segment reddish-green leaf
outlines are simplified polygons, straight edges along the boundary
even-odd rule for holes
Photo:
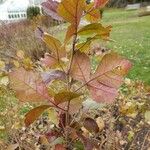
[[[74,114],[78,112],[82,107],[83,99],[82,97],[78,97],[73,99],[70,101],[70,105],[69,109],[70,107],[69,112],[70,114]],[[60,104],[61,108],[63,108],[67,110],[68,104],[68,102],[63,102],[65,103]]]
[[[44,111],[50,107],[52,106],[47,105],[43,105],[38,107],[37,107],[29,111],[25,116],[25,124],[27,127],[35,121]]]
[[[90,61],[89,57],[85,54],[78,51],[77,51],[74,56],[71,69],[70,74],[74,79],[79,80],[83,82],[83,81],[85,82],[89,80],[90,74]]]
[[[90,66],[90,62],[89,58],[85,54],[78,52],[77,52],[74,57],[72,66],[70,74],[73,78],[80,81],[85,83],[85,85],[87,85],[89,90],[91,94],[93,99],[98,102],[107,102],[109,103],[113,101],[117,95],[118,93],[118,89],[121,85],[123,82],[124,77],[128,72],[131,67],[131,63],[127,60],[119,56],[115,53],[106,54],[103,58],[95,73],[93,75],[89,75],[91,74]]]
[[[45,66],[47,67],[51,67],[58,64],[60,65],[61,61],[64,57],[65,57],[66,53],[64,45],[63,47],[60,41],[54,37],[49,34],[42,32],[44,31],[40,28],[37,28],[36,32],[35,33],[37,38],[38,38],[45,42],[48,47],[50,50],[50,54],[48,53],[45,54],[44,58],[41,59],[41,63]]]
[[[76,34],[77,31],[75,26],[72,24],[68,27],[68,28],[65,39],[65,44],[70,40],[72,36]]]
[[[102,8],[110,1],[108,0],[94,0],[95,9],[96,8]]]
[[[95,132],[95,133],[99,132],[99,128],[95,120],[91,118],[85,118],[83,125],[89,132]]]
[[[115,98],[117,95],[118,88],[120,87],[123,82],[123,79],[124,77],[128,72],[131,67],[131,63],[127,60],[121,57],[115,53],[109,53],[111,54],[106,54],[99,65],[95,73],[95,74],[92,75],[91,78],[90,82],[88,83],[88,87],[92,95],[92,97],[95,101],[100,102],[112,102]]]
[[[41,58],[40,61],[43,66],[47,67],[51,67],[57,64],[57,58],[56,58],[52,56],[48,53],[45,53],[44,56],[44,58]]]
[[[44,2],[41,4],[44,11],[45,12],[47,12],[45,13],[54,19],[58,20],[62,20],[62,18],[57,14],[57,10],[59,3],[56,1],[50,0],[46,0],[48,1]]]
[[[65,53],[60,41],[52,36],[48,34],[45,33],[43,36],[43,40],[54,54],[54,57],[55,55],[57,59],[59,59],[64,56],[64,52]]]
[[[41,101],[45,99],[49,100],[50,99],[47,88],[43,81],[41,77],[37,72],[31,71],[27,71],[23,68],[21,68],[17,70],[10,73],[9,74],[10,83],[10,87],[16,91],[16,95],[19,100],[25,102],[32,102]]]
[[[65,92],[61,92],[55,95],[54,100],[56,104],[59,104],[65,102],[70,101],[82,95],[83,94],[80,94],[72,92],[64,91]]]

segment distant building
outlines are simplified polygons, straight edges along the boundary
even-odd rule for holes
[[[8,21],[8,22],[26,19],[27,18],[27,14],[26,12],[28,7],[31,6],[36,6],[41,4],[42,0],[1,0],[0,7],[0,21]]]

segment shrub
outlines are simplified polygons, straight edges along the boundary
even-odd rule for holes
[[[27,12],[27,17],[28,19],[32,19],[37,16],[40,15],[40,8],[36,6],[31,6],[33,7],[28,7]]]
[[[45,53],[44,58],[41,58],[38,66],[34,64],[26,58],[22,52],[17,54],[17,59],[19,66],[19,68],[9,73],[10,87],[15,90],[18,99],[23,102],[38,102],[42,104],[29,111],[25,116],[25,124],[27,128],[46,110],[51,122],[51,127],[47,133],[45,133],[43,137],[48,144],[50,148],[57,149],[71,149],[79,147],[83,147],[88,150],[101,148],[101,140],[97,139],[97,135],[101,130],[101,125],[102,121],[86,114],[87,110],[82,109],[84,101],[90,98],[96,103],[113,103],[118,93],[118,88],[122,85],[124,77],[125,77],[131,67],[131,63],[127,60],[116,53],[115,52],[101,53],[98,56],[97,53],[91,53],[91,46],[99,41],[110,41],[111,26],[103,26],[99,21],[100,17],[99,9],[104,7],[108,1],[108,0],[101,1],[97,0],[89,5],[87,5],[85,0],[76,0],[72,1],[64,0],[59,4],[51,0],[43,4],[50,10],[48,11],[54,18],[63,19],[69,24],[63,44],[60,40],[45,32],[39,27],[36,32],[37,37],[47,45],[49,49],[49,53]],[[92,69],[91,62],[94,56],[99,58],[98,63],[95,69]],[[89,23],[88,25],[80,26],[81,18],[85,18]]]
[[[17,51],[20,50],[24,51],[25,54],[35,61],[35,60],[40,59],[38,58],[44,55],[44,54],[47,50],[46,45],[41,42],[39,42],[35,36],[35,32],[34,30],[37,25],[37,24],[42,25],[40,22],[40,19],[37,19],[37,21],[32,22],[33,20],[30,21],[28,20],[17,22],[12,23],[8,24],[2,24],[0,30],[0,57],[6,61],[8,63],[12,61],[16,56],[15,56]]]

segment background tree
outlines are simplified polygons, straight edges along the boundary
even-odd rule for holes
[[[27,12],[27,17],[28,19],[32,19],[38,15],[42,13],[40,13],[40,8],[36,6],[31,6],[33,7],[28,7]]]

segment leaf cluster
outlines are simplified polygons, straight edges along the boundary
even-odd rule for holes
[[[99,124],[99,119],[97,122],[91,118],[85,117],[78,119],[78,116],[82,107],[82,102],[90,97],[95,101],[99,103],[112,103],[118,94],[118,89],[122,84],[125,76],[131,67],[131,63],[127,60],[116,53],[110,52],[105,55],[96,56],[101,60],[97,66],[95,71],[93,72],[91,68],[91,57],[93,56],[88,55],[91,49],[91,45],[96,41],[102,40],[105,41],[110,41],[111,26],[104,27],[99,21],[101,17],[99,10],[105,6],[108,0],[95,0],[93,3],[87,4],[85,0],[63,0],[59,3],[49,0],[43,3],[43,7],[48,14],[59,20],[65,20],[69,25],[67,29],[65,39],[63,43],[58,39],[49,34],[44,32],[41,28],[37,27],[36,35],[46,44],[49,49],[49,53],[45,53],[44,58],[40,58],[40,68],[34,70],[35,66],[29,60],[25,61],[24,54],[20,53],[18,54],[18,58],[24,64],[18,66],[18,68],[9,73],[10,87],[16,91],[16,95],[19,100],[23,102],[44,102],[44,105],[41,105],[29,111],[25,117],[25,124],[27,127],[31,124],[46,110],[53,109],[55,113],[49,113],[58,117],[58,124],[55,119],[55,125],[58,129],[58,131],[50,136],[56,138],[61,137],[65,140],[59,146],[57,145],[60,149],[65,149],[70,148],[73,143],[77,141],[82,141],[85,149],[90,150],[94,148],[99,148],[99,142],[84,135],[80,130],[82,124],[91,134],[98,133],[100,129]],[[81,21],[85,19],[88,23],[87,25],[83,25]],[[84,42],[80,42],[80,38],[84,38]]]

